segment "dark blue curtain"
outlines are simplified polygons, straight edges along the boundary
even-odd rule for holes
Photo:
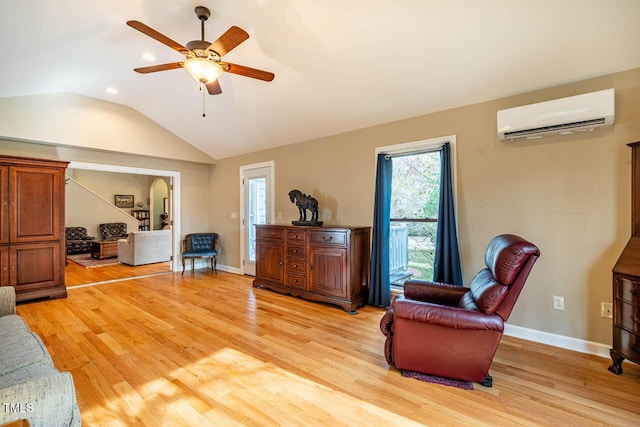
[[[453,189],[451,173],[450,143],[445,143],[441,149],[441,167],[440,190],[438,214],[437,231],[434,265],[434,281],[463,286],[460,258],[456,228]]]
[[[368,304],[380,307],[388,307],[390,303],[390,289],[389,248],[390,232],[390,212],[391,198],[392,160],[383,153],[378,155],[377,161],[373,227],[373,231]]]

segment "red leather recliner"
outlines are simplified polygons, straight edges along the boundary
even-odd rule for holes
[[[506,234],[491,239],[485,254],[486,267],[475,276],[469,288],[441,283],[415,280],[407,281],[404,286],[404,294],[396,297],[381,321],[380,328],[387,337],[385,345],[385,355],[389,364],[398,368],[437,376],[479,382],[487,386],[493,385],[488,372],[504,330],[504,323],[508,318],[530,272],[541,252],[536,246],[518,236]]]

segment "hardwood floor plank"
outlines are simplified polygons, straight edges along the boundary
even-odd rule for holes
[[[18,311],[47,345],[58,368],[72,372],[84,426],[297,426],[372,426],[465,425],[631,426],[640,424],[640,367],[625,361],[623,375],[615,376],[606,370],[610,360],[504,336],[492,365],[493,389],[476,384],[472,392],[406,378],[386,364],[383,353],[384,339],[378,324],[385,310],[372,307],[359,308],[359,315],[349,315],[336,306],[315,303],[252,287],[251,278],[220,272],[216,275],[207,270],[198,270],[191,274],[164,274],[68,289],[68,298],[19,304]]]

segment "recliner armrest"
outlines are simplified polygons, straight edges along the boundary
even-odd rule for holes
[[[394,318],[402,319],[456,329],[477,330],[494,330],[502,332],[504,328],[504,321],[497,315],[487,315],[480,312],[456,307],[450,307],[419,301],[408,299],[398,296],[394,301],[392,305]]]
[[[471,289],[465,287],[437,282],[414,280],[407,280],[404,285],[404,296],[409,299],[420,301],[435,303],[452,307],[458,306],[459,302],[463,295]]]

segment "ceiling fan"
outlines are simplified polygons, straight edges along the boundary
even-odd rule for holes
[[[127,25],[160,42],[184,55],[186,60],[182,62],[177,62],[137,68],[133,70],[142,74],[181,68],[185,68],[195,80],[205,85],[210,95],[221,94],[222,90],[218,81],[218,77],[226,72],[266,81],[271,81],[276,77],[273,73],[227,62],[222,61],[221,58],[240,44],[249,38],[249,33],[236,26],[231,27],[215,41],[211,43],[204,39],[204,23],[210,16],[210,10],[203,6],[196,6],[195,11],[196,15],[201,22],[201,40],[194,40],[187,43],[185,47],[144,24],[136,20],[128,21]]]

